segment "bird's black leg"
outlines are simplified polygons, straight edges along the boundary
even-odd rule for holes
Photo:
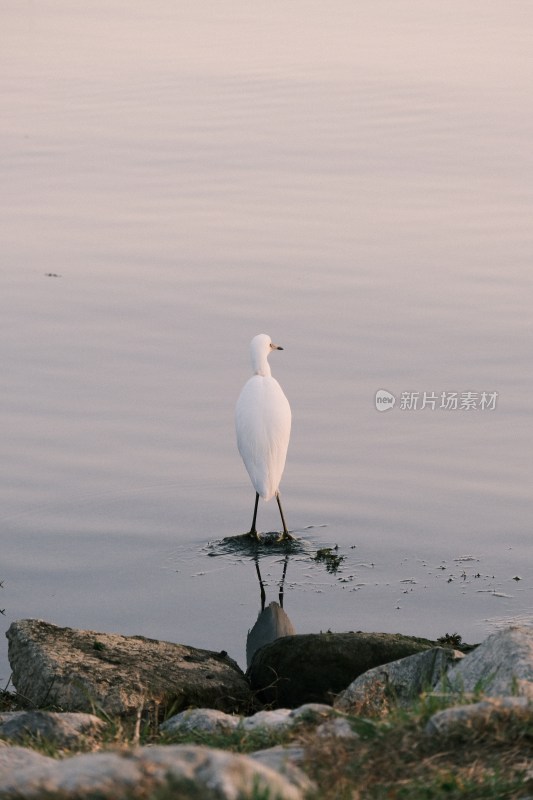
[[[264,611],[265,606],[266,596],[265,590],[260,571],[259,564],[257,556],[256,555],[255,562],[256,570],[259,581],[260,586],[261,602],[261,611]]]
[[[283,610],[284,592],[284,585],[286,576],[289,554],[287,553],[284,560],[284,564],[282,576],[279,589],[279,605]]]
[[[249,536],[255,539],[259,538],[257,533],[256,526],[256,520],[258,508],[259,495],[260,494],[256,492],[254,511],[253,519],[251,528],[249,532]]]
[[[283,526],[283,533],[280,538],[282,540],[291,539],[291,540],[295,537],[292,537],[287,528],[279,496],[279,492],[276,493],[276,498],[280,513]]]

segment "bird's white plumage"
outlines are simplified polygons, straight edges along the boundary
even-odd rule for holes
[[[278,491],[285,464],[291,426],[291,413],[290,406],[278,382],[272,377],[267,358],[272,349],[282,349],[272,344],[270,337],[265,334],[260,334],[251,341],[251,354],[253,374],[243,388],[236,405],[235,419],[238,448],[256,492],[265,500],[271,499]]]

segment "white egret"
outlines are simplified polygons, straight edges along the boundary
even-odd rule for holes
[[[252,526],[249,533],[251,537],[258,538],[256,524],[259,496],[268,501],[275,495],[279,509],[283,526],[282,539],[291,539],[284,517],[279,495],[279,486],[285,464],[291,426],[291,410],[287,399],[276,379],[272,377],[268,357],[272,350],[284,350],[279,346],[272,343],[270,336],[260,333],[252,339],[250,349],[253,375],[244,386],[238,399],[235,411],[235,420],[238,448],[256,493]]]

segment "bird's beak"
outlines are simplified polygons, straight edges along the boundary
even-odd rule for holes
[[[285,349],[281,346],[277,345],[273,345],[274,349],[281,350]]]

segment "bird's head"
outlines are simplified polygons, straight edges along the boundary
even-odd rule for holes
[[[273,343],[269,335],[265,334],[258,334],[252,339],[250,347],[252,366],[254,374],[263,375],[270,375],[270,369],[267,360],[268,356],[272,350],[283,350],[283,347]]]

